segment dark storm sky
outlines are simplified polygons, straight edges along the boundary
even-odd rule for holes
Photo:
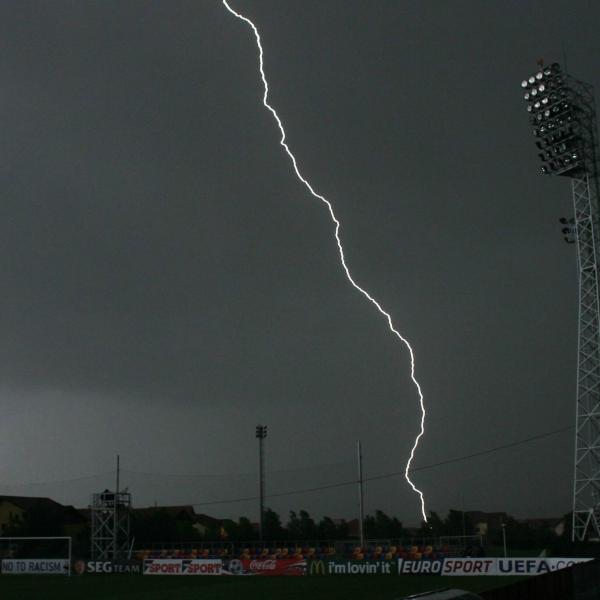
[[[295,178],[271,117],[262,106],[256,47],[250,28],[227,12],[219,1],[5,1],[0,4],[0,209],[0,395],[0,493],[47,495],[79,506],[112,482],[112,475],[62,482],[111,470],[118,451],[136,504],[207,502],[255,495],[256,447],[254,424],[268,423],[268,492],[277,493],[353,479],[356,439],[362,439],[367,477],[402,470],[418,427],[418,398],[409,376],[409,355],[371,305],[349,285],[340,267],[329,215]],[[568,181],[541,177],[518,83],[543,58],[561,61],[565,47],[571,73],[598,85],[600,5],[592,2],[460,1],[230,1],[256,23],[262,36],[272,101],[283,120],[303,173],[335,206],[350,267],[357,281],[376,296],[414,347],[428,414],[425,434],[413,465],[426,465],[566,426],[574,422],[577,297],[574,247],[563,244],[558,218],[571,212]],[[518,516],[560,515],[570,509],[573,437],[570,431],[531,444],[413,475],[431,509],[444,512],[451,507],[508,511]],[[355,516],[356,489],[349,487],[268,500],[279,513],[306,508],[316,515]],[[367,485],[366,510],[381,508],[414,525],[419,521],[418,500],[400,476]],[[256,501],[197,507],[215,516],[257,515]]]

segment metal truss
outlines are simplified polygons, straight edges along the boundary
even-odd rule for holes
[[[107,490],[98,494],[93,494],[91,510],[92,521],[91,542],[91,554],[92,560],[97,561],[121,560],[127,558],[129,550],[131,494],[124,492],[115,493]]]
[[[571,179],[579,277],[579,307],[576,416],[572,541],[582,541],[600,537],[600,312],[598,267],[599,235],[599,223],[596,119],[593,90],[590,85],[570,78],[569,85],[576,95],[584,157],[584,167],[569,175]]]

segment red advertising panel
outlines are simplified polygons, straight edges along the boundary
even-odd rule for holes
[[[244,575],[249,576],[253,575],[268,576],[301,576],[306,575],[306,560],[286,559],[267,559],[245,560],[233,559],[224,564],[223,575]]]

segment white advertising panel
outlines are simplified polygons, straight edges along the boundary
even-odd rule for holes
[[[538,575],[570,567],[581,562],[587,562],[594,559],[588,558],[498,558],[496,575]]]
[[[50,574],[69,575],[69,559],[2,559],[1,566],[1,570],[2,574],[37,574],[46,575]]]
[[[202,575],[211,576],[223,574],[223,561],[220,559],[146,559],[144,562],[143,575]]]
[[[452,576],[512,575],[539,575],[570,567],[576,564],[594,559],[588,558],[445,558],[440,573],[441,575]],[[407,562],[399,559],[398,574],[406,574],[410,572],[424,572],[416,571],[414,566],[409,570]]]
[[[496,575],[497,563],[495,558],[444,558],[441,575],[458,576],[471,576]]]
[[[220,559],[185,559],[181,562],[183,563],[182,574],[185,575],[205,575],[207,576],[222,575],[223,565],[223,561]]]
[[[143,575],[182,575],[182,559],[145,559],[143,567]]]

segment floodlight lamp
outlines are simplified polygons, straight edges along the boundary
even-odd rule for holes
[[[549,99],[547,96],[541,99],[541,104],[546,105],[549,103]]]
[[[533,105],[533,108],[538,109],[542,106],[541,105],[540,101],[536,101]],[[529,106],[531,106],[530,104]]]
[[[541,80],[543,77],[543,73],[544,72],[540,71],[535,74],[536,79]]]
[[[526,101],[530,99],[530,94],[531,93],[527,92],[523,96]]]
[[[550,67],[547,67],[543,70],[543,74],[546,76],[548,76],[552,74],[552,71]]]
[[[544,117],[548,118],[549,116],[550,118],[551,113],[550,109],[545,109],[543,113]]]
[[[546,165],[542,165],[544,166],[541,166],[541,170],[543,174],[549,174],[550,171]]]
[[[528,79],[528,83],[530,84],[534,84],[535,82],[535,78],[534,76],[530,76]]]
[[[527,88],[528,84],[528,81],[527,80],[523,80],[521,83],[522,88]]]
[[[536,96],[538,92],[537,88],[532,88],[531,90],[531,94],[532,96]]]
[[[540,93],[544,91],[545,91],[546,87],[543,83],[538,86],[538,90]]]

